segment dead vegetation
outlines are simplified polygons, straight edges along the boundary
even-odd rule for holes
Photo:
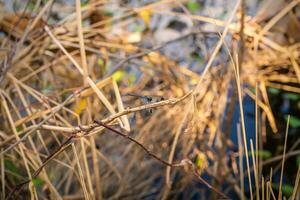
[[[272,168],[270,177],[265,177],[262,171],[265,161],[258,154],[267,138],[267,128],[271,128],[273,134],[285,135],[279,128],[270,105],[268,87],[299,93],[300,70],[299,65],[299,1],[276,1],[272,13],[267,9],[270,1],[263,2],[254,17],[247,16],[243,0],[236,0],[225,20],[193,14],[187,7],[188,1],[159,0],[139,7],[99,0],[91,0],[84,5],[78,0],[73,5],[50,1],[30,1],[17,12],[7,11],[0,13],[1,45],[0,53],[1,69],[0,109],[1,187],[2,198],[63,199],[190,199],[225,197],[229,194],[240,198],[263,199],[282,199],[282,193],[273,192],[272,181]],[[164,49],[175,43],[181,46],[190,42],[205,53],[203,62],[195,69],[184,63],[164,54]],[[155,41],[151,21],[155,16],[163,18],[169,16],[189,23],[182,32],[165,32],[167,40]],[[246,96],[252,98],[256,105],[255,114],[256,127],[254,137],[248,137],[242,101]],[[127,94],[164,98],[145,104],[138,98]],[[278,161],[284,161],[286,156],[295,154],[298,145],[286,152],[285,144],[283,154]],[[241,113],[238,127],[233,123],[234,107]],[[299,180],[299,172],[295,179],[295,186],[291,198],[296,199]],[[130,30],[131,24],[143,24],[144,31]],[[238,144],[234,143],[230,136],[233,129],[237,130]],[[199,45],[199,40],[209,45]],[[255,174],[249,179],[250,172]],[[244,186],[248,182],[252,187]],[[248,177],[244,183],[243,176]],[[245,162],[239,162],[245,157]]]

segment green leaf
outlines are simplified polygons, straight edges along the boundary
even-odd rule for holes
[[[51,93],[54,89],[54,87],[52,83],[48,83],[42,90],[42,91],[44,94]]]
[[[104,15],[110,17],[114,16],[113,15],[113,11],[109,10],[104,10]]]
[[[136,80],[136,75],[132,73],[130,73],[128,77],[128,83],[131,87],[133,85]]]
[[[112,76],[112,77],[116,82],[120,82],[122,79],[127,73],[126,72],[122,70],[119,70],[115,72]]]
[[[271,158],[272,154],[270,151],[266,150],[260,150],[257,152],[258,156],[265,160],[269,158]],[[251,156],[252,156],[252,152],[250,151],[247,153]],[[254,151],[254,156],[256,156],[256,151]]]
[[[275,95],[280,93],[280,90],[275,88],[270,88],[272,87],[268,88],[268,91],[270,94],[274,94]]]
[[[21,132],[23,130],[23,126],[21,125],[20,125],[16,127],[17,132]]]
[[[300,99],[300,95],[295,93],[286,93],[282,96],[285,98],[291,100],[296,100]]]
[[[88,5],[89,1],[87,0],[86,1],[82,1],[81,4],[81,8],[82,8]]]
[[[285,183],[282,187],[282,191],[285,196],[290,197],[293,193],[293,189],[294,189],[292,185],[286,184]]]
[[[196,52],[195,52],[191,54],[192,59],[193,59],[198,62],[202,62],[203,60],[203,58]]]
[[[145,31],[145,26],[137,24],[134,26],[134,32],[141,32]]]
[[[41,186],[45,183],[44,182],[42,179],[38,178],[34,178],[32,181],[35,186]]]
[[[256,92],[256,88],[255,87],[251,87],[249,88],[251,92],[255,94]]]
[[[100,66],[104,66],[104,60],[100,58],[99,57],[97,64]]]
[[[30,1],[28,5],[28,9],[32,11],[33,10],[34,10],[36,2],[32,1]]]
[[[187,7],[190,12],[195,12],[199,10],[201,6],[198,2],[191,0],[187,3]]]
[[[286,197],[290,197],[293,193],[293,189],[294,189],[292,185],[288,184],[283,184],[282,187],[282,194]],[[274,189],[279,190],[279,184],[275,183],[271,186],[274,188]]]
[[[12,172],[17,175],[21,176],[20,170],[19,170],[11,160],[5,159],[4,161],[4,165],[6,169]]]
[[[290,124],[289,125],[293,128],[299,128],[300,126],[300,118],[294,116],[290,116]],[[286,122],[288,117],[286,114],[285,117]]]

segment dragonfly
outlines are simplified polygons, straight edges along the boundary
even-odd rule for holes
[[[165,98],[160,96],[145,96],[132,93],[127,93],[126,96],[131,96],[136,97],[141,100],[143,104],[146,104],[158,102],[164,100],[165,100]],[[154,111],[153,107],[148,109],[144,110],[141,111],[142,116],[145,117],[149,117]]]

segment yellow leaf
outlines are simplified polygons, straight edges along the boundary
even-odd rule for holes
[[[146,9],[142,10],[140,13],[139,11],[139,16],[142,18],[146,25],[147,26],[151,25],[150,24],[151,17],[152,13],[152,10],[150,9]]]
[[[199,81],[195,79],[191,79],[190,82],[191,85],[196,85],[198,82]]]
[[[127,73],[121,70],[119,70],[115,72],[112,76],[112,77],[116,82],[120,82],[122,79],[126,74]]]
[[[102,65],[103,67],[105,63],[103,59],[99,58],[97,64],[98,62],[98,65],[102,67]]]
[[[81,99],[75,103],[75,105],[73,109],[74,112],[79,115],[81,114],[83,110],[85,110],[87,106],[87,102],[86,97],[85,99]]]
[[[200,151],[197,155],[196,161],[196,165],[198,169],[200,172],[207,167],[208,163],[207,158],[205,154],[201,152]]]

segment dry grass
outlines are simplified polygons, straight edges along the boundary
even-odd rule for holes
[[[272,187],[272,169],[268,178],[262,175],[263,162],[256,152],[261,150],[259,144],[266,140],[266,126],[270,126],[274,134],[281,134],[271,108],[267,90],[268,86],[300,94],[299,83],[299,44],[295,41],[283,43],[270,35],[287,33],[276,32],[276,24],[300,5],[298,0],[291,1],[279,12],[264,20],[259,16],[249,19],[238,0],[225,21],[171,9],[186,5],[186,1],[163,0],[137,8],[123,7],[116,16],[105,15],[105,10],[112,2],[102,1],[91,1],[82,7],[79,0],[72,7],[65,5],[61,8],[51,0],[44,4],[37,0],[33,10],[16,14],[12,12],[0,13],[0,29],[5,34],[1,39],[0,59],[1,63],[0,114],[0,138],[1,198],[62,199],[174,199],[179,198],[190,199],[199,197],[209,190],[209,198],[216,198],[234,191],[243,200],[248,195],[252,199],[283,199],[280,182],[278,198]],[[130,24],[142,19],[146,25],[148,18],[156,14],[187,19],[193,21],[193,27],[187,34],[163,44],[155,45],[147,49],[140,45],[152,31],[148,27],[136,44],[130,40],[136,36],[126,28]],[[167,45],[203,35],[211,35],[219,40],[206,50],[210,53],[201,74],[165,56],[161,50]],[[255,102],[256,140],[250,140],[244,117],[243,99],[248,94]],[[229,116],[235,111],[229,108],[230,101],[239,101],[240,126],[231,128],[239,131],[237,149],[230,139],[230,130],[223,130],[224,124],[231,123]],[[293,148],[287,151],[287,127],[283,155],[277,160],[282,161],[281,180],[286,158],[300,153]],[[127,95],[131,93],[165,98],[145,105],[135,98]],[[50,11],[57,14],[65,9],[70,11],[68,15],[50,25],[47,19]],[[292,199],[299,197],[298,190],[300,173],[298,169]],[[214,27],[214,31],[199,30],[199,22],[209,24]],[[243,180],[247,176],[250,187],[247,193]],[[154,112],[149,116],[143,115],[150,110]],[[245,156],[247,171],[243,170]],[[120,130],[119,138],[113,133]],[[197,187],[199,182],[206,187]],[[251,91],[251,87],[256,88],[255,93]],[[209,176],[208,181],[201,175]],[[229,185],[225,188],[221,186],[225,183]],[[136,80],[131,80],[134,75]]]

